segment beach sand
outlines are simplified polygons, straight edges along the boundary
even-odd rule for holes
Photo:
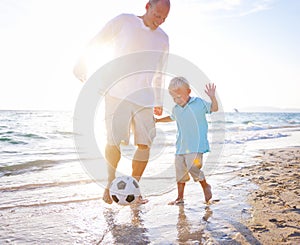
[[[249,201],[251,205],[251,218],[243,222],[252,232],[252,236],[256,238],[261,244],[300,244],[300,147],[294,148],[286,148],[266,150],[262,151],[262,155],[256,157],[259,164],[254,166],[244,168],[239,176],[248,178],[259,187],[249,194]]]

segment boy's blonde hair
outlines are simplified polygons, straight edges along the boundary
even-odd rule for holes
[[[189,83],[187,79],[183,77],[173,77],[175,78],[171,79],[168,89],[171,90],[177,89],[183,87],[187,88],[185,89],[190,89]]]

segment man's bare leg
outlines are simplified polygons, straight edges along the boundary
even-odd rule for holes
[[[141,181],[140,180],[147,165],[149,158],[150,152],[150,148],[146,145],[138,145],[138,149],[136,151],[132,161],[132,177],[134,177],[137,181]],[[138,204],[144,204],[148,202],[148,200],[144,199],[140,196],[138,200],[137,201]]]
[[[142,176],[145,169],[147,165],[149,159],[150,149],[147,145],[138,145],[138,149],[136,151],[132,161],[132,177],[133,177],[139,181]]]
[[[113,145],[106,145],[105,151],[105,155],[107,163],[108,179],[107,187],[106,188],[103,194],[103,199],[106,203],[111,204],[112,202],[109,191],[109,187],[111,183],[115,178],[115,174],[118,163],[121,157],[120,147]]]

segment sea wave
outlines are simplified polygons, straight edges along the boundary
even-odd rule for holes
[[[8,192],[23,191],[39,189],[43,188],[56,187],[64,187],[82,184],[87,184],[95,182],[94,180],[90,179],[79,179],[81,180],[71,181],[63,181],[51,182],[47,182],[35,184],[18,185],[14,186],[8,186],[0,187],[0,192]]]
[[[102,198],[99,196],[95,197],[78,199],[67,199],[59,201],[49,201],[34,203],[22,204],[18,204],[7,206],[0,206],[0,210],[14,209],[19,208],[27,208],[38,207],[54,205],[62,205],[66,204],[82,202],[86,202],[95,200],[99,200]]]
[[[16,136],[27,138],[34,139],[47,139],[47,137],[43,136],[33,133],[16,133]]]
[[[6,136],[0,138],[0,142],[4,142],[15,145],[21,144],[22,145],[28,144],[27,142],[15,139],[10,137],[4,137]]]
[[[227,144],[243,144],[247,142],[260,140],[273,139],[287,137],[289,136],[289,134],[281,133],[268,133],[264,134],[257,134],[246,136],[241,137],[237,136],[232,137],[232,139],[225,139],[224,143]]]
[[[255,131],[270,130],[279,129],[277,130],[284,129],[299,129],[300,131],[300,124],[292,125],[283,125],[279,126],[265,125],[258,125],[253,124],[249,125],[249,124],[245,126],[237,125],[236,125],[232,127],[226,127],[225,130],[228,131],[232,132],[249,131]]]
[[[56,165],[58,162],[59,161],[51,160],[32,160],[34,161],[30,161],[23,163],[6,166],[0,166],[0,175],[5,176],[22,174],[29,171],[36,171],[43,170],[52,166]]]

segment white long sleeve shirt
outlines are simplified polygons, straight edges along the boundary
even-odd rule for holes
[[[150,66],[148,71],[139,71],[133,74],[129,74],[125,77],[115,82],[108,92],[112,96],[122,99],[126,99],[134,103],[144,106],[152,107],[153,106],[162,105],[162,97],[164,82],[164,74],[161,72],[155,72],[155,70],[161,71],[165,70],[167,57],[169,49],[169,39],[166,33],[159,27],[155,30],[152,30],[145,25],[142,19],[132,14],[121,14],[108,22],[100,32],[96,36],[94,41],[108,43],[113,47],[114,53],[114,57],[117,58],[121,56],[144,51],[155,51],[151,57],[151,59],[144,60],[142,55],[138,55],[136,60],[128,59],[129,65],[134,66],[140,62],[146,62],[146,67]]]

